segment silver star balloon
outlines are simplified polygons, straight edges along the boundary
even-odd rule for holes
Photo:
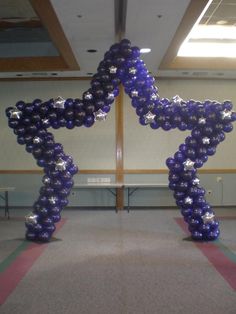
[[[48,124],[49,123],[49,119],[45,119],[47,118],[43,119],[42,120],[42,124]]]
[[[99,109],[99,110],[93,113],[95,118],[95,121],[102,121],[106,120],[107,113],[103,111],[101,110],[103,109]]]
[[[210,143],[210,138],[206,137],[203,137],[202,139],[202,143],[205,145],[209,145]]]
[[[94,97],[93,96],[91,93],[87,92],[84,97],[86,100],[90,100]]]
[[[135,67],[131,67],[130,69],[129,67],[129,73],[132,74],[136,74],[137,70]]]
[[[114,93],[110,92],[109,92],[107,96],[108,97],[106,98],[111,100],[112,99],[113,100],[115,98]]]
[[[38,144],[42,143],[42,139],[41,138],[36,136],[36,137],[33,138],[33,142],[34,144]]]
[[[131,93],[131,97],[138,97],[138,91],[136,90],[132,90]]]
[[[153,123],[155,120],[156,115],[152,113],[149,111],[145,116],[144,114],[145,123],[148,124]]]
[[[215,217],[216,216],[212,213],[207,212],[201,217],[203,220],[204,224],[213,222]]]
[[[175,95],[172,99],[173,102],[176,103],[177,103],[181,104],[183,100],[179,95]]]
[[[118,67],[113,66],[109,67],[109,72],[112,74],[116,74],[117,70],[117,68]]]
[[[49,202],[51,205],[55,205],[57,202],[57,198],[53,196],[52,195],[49,199],[48,198]]]
[[[26,215],[25,218],[25,222],[28,224],[33,224],[33,225],[37,224],[38,215],[37,217],[37,215],[33,213],[30,213]]]
[[[225,110],[221,112],[221,116],[223,120],[227,119],[231,119],[232,113],[233,112]]]
[[[45,185],[47,185],[51,183],[51,179],[48,177],[44,177],[43,180],[42,180]]]
[[[195,178],[192,180],[192,184],[195,185],[199,185],[200,183],[200,182],[199,178]]]
[[[60,158],[56,161],[55,168],[55,169],[61,171],[65,171],[66,169],[67,164],[66,161],[61,158]]]
[[[158,95],[157,95],[153,93],[150,97],[151,100],[157,100],[158,99]]]
[[[194,169],[194,162],[189,159],[188,159],[183,163],[184,167],[184,170],[190,170]]]
[[[55,108],[64,109],[65,107],[64,105],[66,100],[64,99],[60,96],[52,100],[54,101],[53,103],[53,107]]]
[[[200,119],[199,117],[198,124],[202,125],[206,124],[206,118],[201,117]]]
[[[10,118],[16,119],[20,119],[20,118],[22,114],[22,112],[20,110],[16,109],[12,109],[10,112]]]
[[[191,205],[193,203],[193,199],[189,197],[187,197],[184,199],[184,203],[187,204]]]

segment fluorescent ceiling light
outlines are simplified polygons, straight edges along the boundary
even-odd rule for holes
[[[236,58],[236,26],[211,25],[196,25],[189,34],[186,39],[180,47],[178,52],[178,56],[183,57],[215,57]]]
[[[142,53],[147,53],[151,52],[151,49],[149,48],[141,48],[140,51]]]
[[[205,43],[197,42],[187,42],[189,43],[184,43],[180,48],[178,52],[178,56],[181,57],[217,57],[232,58],[236,58],[236,43],[227,43],[223,44],[219,43],[212,43],[203,42]]]
[[[235,26],[215,25],[198,25],[194,27],[190,33],[188,38],[191,39],[236,39],[236,28]]]
[[[177,56],[181,57],[217,57],[232,58],[236,58],[236,26],[218,25],[201,25],[199,24],[206,11],[212,2],[212,0],[210,0],[198,19],[190,32],[180,47]]]

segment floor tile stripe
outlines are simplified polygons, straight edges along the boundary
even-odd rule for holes
[[[230,254],[225,254],[226,250],[222,250],[223,246],[219,240],[218,240],[214,242],[203,243],[205,242],[193,242],[202,253],[209,261],[221,275],[232,288],[236,291],[236,265],[235,261],[230,258],[229,259],[229,255]],[[175,220],[185,233],[189,235],[188,229],[186,224],[182,218],[175,218]],[[230,250],[227,247],[227,252],[229,253]],[[220,219],[224,219],[224,217],[219,217]],[[231,257],[233,253],[231,251]]]
[[[19,250],[17,254],[12,253],[12,257],[8,257],[10,261],[9,262],[9,266],[4,271],[0,273],[0,305],[3,304],[16,287],[20,281],[26,274],[30,269],[34,263],[39,257],[43,252],[48,245],[48,243],[41,244],[33,243],[29,243],[29,245],[25,247],[25,250]],[[57,232],[63,226],[67,219],[62,219],[57,225]],[[14,261],[10,260],[15,257]],[[23,248],[25,246],[22,244]],[[25,243],[26,241],[22,242]]]
[[[11,254],[0,263],[0,273],[4,272],[6,268],[8,268],[12,262],[16,259],[18,255],[28,247],[31,243],[27,241],[23,241]]]
[[[225,255],[232,261],[236,264],[236,254],[232,251],[220,241],[216,241],[215,244],[215,245],[219,247],[219,248],[224,254]]]

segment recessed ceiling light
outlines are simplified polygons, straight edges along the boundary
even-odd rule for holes
[[[87,52],[92,53],[94,53],[98,51],[95,49],[88,49]]]
[[[140,51],[140,53],[147,53],[151,52],[151,49],[149,48],[141,48]]]

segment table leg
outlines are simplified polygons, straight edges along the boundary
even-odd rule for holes
[[[7,218],[9,219],[10,218],[9,211],[8,195],[8,191],[5,191],[5,216],[9,217]]]
[[[127,206],[128,204],[127,209],[128,214],[129,213],[130,207],[130,189],[128,186],[128,202]]]
[[[139,189],[140,188],[129,188],[128,186],[128,206],[127,210],[129,213],[130,209],[130,197],[133,193]]]

